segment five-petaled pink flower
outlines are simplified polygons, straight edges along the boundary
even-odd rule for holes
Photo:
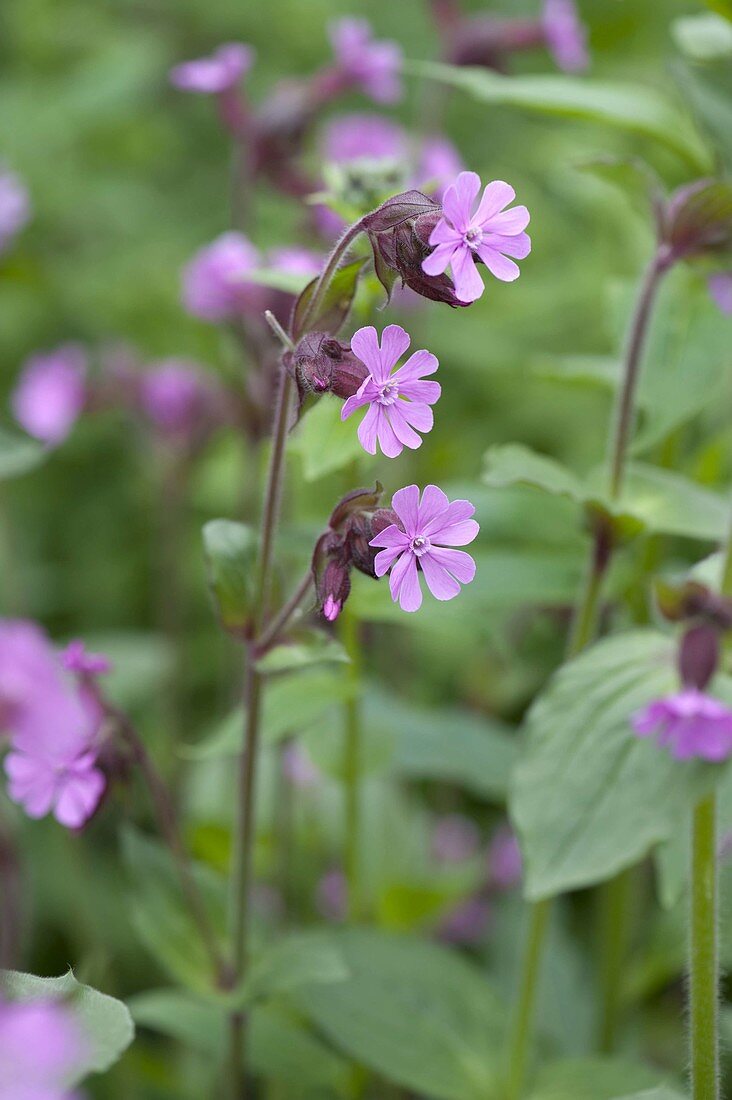
[[[677,693],[654,701],[631,717],[634,732],[641,737],[655,736],[659,745],[670,748],[672,756],[679,760],[697,758],[712,762],[724,762],[732,753],[732,711],[722,703],[693,687],[686,687]]]
[[[457,297],[463,303],[475,301],[483,294],[484,285],[475,265],[476,258],[482,261],[495,277],[503,281],[514,281],[521,272],[511,257],[522,260],[530,253],[531,241],[525,230],[530,218],[527,208],[523,205],[505,209],[515,198],[514,188],[502,181],[493,181],[486,186],[477,210],[473,213],[473,207],[481,185],[480,177],[475,172],[461,172],[453,185],[446,189],[443,200],[443,215],[430,235],[429,243],[436,248],[421,264],[427,275],[440,275],[450,264]]]
[[[376,102],[389,103],[397,101],[401,95],[400,71],[402,63],[402,50],[397,43],[390,41],[378,41],[373,38],[370,23],[364,19],[345,17],[329,26],[329,34],[333,47],[338,67],[344,78],[360,88]]]
[[[234,87],[250,68],[254,59],[254,52],[250,46],[240,43],[226,43],[221,46],[210,56],[184,62],[174,67],[170,73],[170,82],[180,90],[202,94],[217,94],[222,93]]]
[[[415,449],[421,445],[422,439],[414,429],[424,432],[431,431],[434,418],[430,406],[440,398],[441,388],[437,382],[423,380],[438,369],[438,359],[431,353],[423,349],[413,353],[403,366],[394,371],[397,362],[410,346],[410,336],[397,324],[384,328],[380,347],[376,329],[372,326],[363,327],[355,333],[351,341],[351,350],[370,372],[355,394],[346,400],[341,415],[343,421],[357,409],[368,404],[369,408],[358,429],[358,437],[366,451],[375,455],[377,440],[385,456],[392,458],[400,454],[404,446]]]
[[[479,524],[471,518],[476,508],[468,501],[460,499],[450,502],[444,492],[431,483],[424,490],[421,500],[418,485],[411,485],[397,491],[392,498],[392,507],[400,521],[400,525],[392,524],[371,540],[370,545],[385,548],[375,556],[375,574],[380,578],[391,568],[390,587],[393,600],[398,601],[403,611],[414,612],[422,605],[422,594],[419,576],[421,570],[432,594],[439,600],[449,600],[460,593],[460,585],[474,580],[475,562],[468,553],[451,548],[470,544],[478,534]]]

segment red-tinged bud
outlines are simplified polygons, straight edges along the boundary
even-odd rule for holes
[[[336,621],[350,593],[351,585],[349,567],[342,557],[338,556],[329,559],[319,580],[318,587],[319,602],[323,616],[330,622]]]
[[[309,393],[321,394],[331,392],[344,399],[354,395],[369,373],[363,363],[351,352],[350,348],[322,331],[308,334],[301,339],[294,351],[285,355],[285,364],[297,385],[301,400]]]
[[[670,584],[662,580],[657,580],[654,587],[654,593],[659,612],[670,622],[690,622],[696,620],[722,631],[732,630],[732,599],[715,592],[697,581],[685,581],[679,585]]]
[[[727,253],[732,247],[732,185],[722,181],[705,179],[683,187],[672,194],[667,203],[662,216],[662,242],[666,247],[669,263],[682,259],[688,259],[706,254]]]
[[[500,19],[489,16],[464,20],[457,28],[449,57],[453,64],[464,66],[469,65],[486,67],[501,72],[507,72],[509,56],[518,51],[540,47],[544,41],[544,31],[540,20]]]
[[[678,658],[679,672],[684,687],[692,687],[703,692],[716,672],[719,663],[720,647],[719,634],[716,628],[707,624],[690,628],[682,637]]]
[[[352,516],[360,512],[371,511],[377,507],[383,491],[381,483],[377,481],[373,489],[360,488],[347,493],[338,503],[332,511],[329,521],[329,527],[334,531],[344,533],[345,526]]]
[[[403,526],[396,512],[392,509],[379,509],[374,514],[372,518],[372,538],[379,534],[388,527],[394,525],[403,530]]]
[[[356,513],[350,517],[346,524],[345,542],[347,555],[352,563],[360,572],[372,577],[376,577],[374,562],[377,550],[369,545],[375,533],[373,529],[372,516],[367,513]]]

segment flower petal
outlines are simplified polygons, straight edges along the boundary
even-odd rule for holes
[[[442,567],[447,570],[462,584],[470,583],[475,577],[476,565],[472,556],[464,551],[437,547],[432,545],[427,555],[423,555],[422,564],[425,558],[430,557]]]
[[[474,514],[475,506],[466,499],[458,499],[447,504],[444,510],[427,524],[423,527],[422,534],[439,541],[439,536],[446,527],[471,518]]]
[[[445,601],[453,598],[460,593],[460,585],[451,575],[433,556],[431,550],[420,558],[420,562],[429,590],[439,600]]]
[[[457,250],[463,246],[459,240],[454,244],[439,244],[431,254],[422,261],[422,269],[427,275],[435,276],[444,273],[446,269],[452,260]]]
[[[485,244],[481,244],[477,250],[481,259],[492,274],[500,280],[508,282],[513,281],[520,276],[520,269],[515,262]]]
[[[523,204],[495,214],[487,219],[482,227],[485,231],[510,236],[514,236],[522,232],[530,222],[530,215],[528,209]]]
[[[386,457],[393,458],[397,457],[403,450],[403,444],[397,436],[390,422],[383,406],[373,406],[377,411],[376,431],[379,444],[383,453]]]
[[[370,541],[369,545],[379,547],[395,547],[406,548],[409,544],[409,537],[396,524],[392,524],[379,533]]]
[[[395,492],[392,499],[392,507],[403,524],[409,541],[418,533],[419,507],[420,492],[417,484],[412,484]]]
[[[365,326],[355,332],[351,339],[351,349],[360,361],[364,363],[372,374],[380,369],[381,357],[377,332],[373,326]]]
[[[531,251],[531,239],[527,233],[520,233],[515,236],[511,236],[489,233],[484,238],[481,244],[510,257],[517,259],[524,259]]]
[[[376,454],[377,434],[380,406],[372,404],[369,408],[364,418],[358,428],[357,434],[363,448],[372,455]]]
[[[441,387],[438,382],[418,380],[402,384],[400,383],[399,389],[400,395],[414,402],[425,404],[435,404],[441,395]]]
[[[346,399],[341,411],[341,420],[345,421],[353,412],[374,400],[379,391],[373,385],[370,375],[359,388],[357,393]]]
[[[424,534],[426,527],[438,516],[445,512],[449,504],[449,500],[445,493],[437,486],[433,484],[428,484],[423,491],[418,516],[418,534]]]
[[[417,380],[436,372],[439,365],[437,357],[429,351],[422,349],[413,353],[394,375],[392,380],[400,385],[406,382]]]
[[[54,814],[59,823],[69,828],[78,828],[84,824],[95,810],[98,804],[105,787],[105,780],[103,774],[95,768],[90,771],[70,774],[63,783],[55,803]]]
[[[437,223],[431,233],[429,239],[429,244],[433,246],[441,244],[447,244],[456,245],[460,243],[462,239],[462,234],[448,223],[445,218],[441,218]]]
[[[515,190],[507,182],[497,180],[491,182],[485,187],[481,201],[473,219],[473,224],[482,227],[495,215],[515,199]]]
[[[378,377],[379,382],[387,378],[398,361],[410,346],[411,339],[407,332],[399,325],[393,324],[386,327],[382,332],[380,359],[381,373]]]
[[[466,246],[455,251],[451,264],[456,296],[461,302],[469,303],[480,298],[484,290],[484,285],[475,265],[472,251]]]
[[[387,572],[399,555],[403,553],[405,548],[402,546],[390,546],[377,553],[374,559],[374,570],[377,578],[381,577]]]
[[[392,597],[395,601],[398,597],[400,606],[404,611],[411,612],[418,610],[422,602],[422,594],[415,557],[410,553],[405,553],[392,570],[389,582],[393,580],[395,571],[399,569],[399,574],[395,583],[391,585]]]
[[[439,532],[430,536],[434,544],[450,546],[457,546],[466,545],[474,541],[479,532],[479,524],[473,520],[465,520],[440,529]]]
[[[416,449],[421,445],[422,441],[421,437],[414,431],[407,421],[403,413],[402,407],[407,408],[407,402],[397,402],[385,411],[385,415],[396,437],[400,443],[412,449]]]
[[[460,233],[466,232],[470,226],[472,218],[472,208],[481,184],[480,177],[474,172],[460,172],[454,184],[447,188],[443,201],[443,211],[445,216]]]
[[[423,433],[431,431],[434,424],[434,415],[432,410],[428,405],[421,402],[399,401],[393,406],[391,411],[397,410],[400,416],[412,427]],[[421,383],[425,386],[430,383]]]

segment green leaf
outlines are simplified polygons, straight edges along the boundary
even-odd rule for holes
[[[578,163],[577,168],[588,173],[622,191],[633,209],[647,221],[656,204],[662,200],[664,195],[662,184],[657,174],[645,161],[636,157],[621,157],[608,155],[595,157]]]
[[[63,1082],[64,1088],[73,1088],[91,1073],[102,1073],[109,1069],[133,1041],[134,1029],[129,1010],[122,1002],[77,981],[72,972],[56,978],[43,978],[15,971],[0,971],[0,993],[10,1001],[26,1003],[42,1000],[63,1000],[85,1037],[85,1047],[82,1059]]]
[[[303,475],[306,481],[315,481],[351,463],[365,454],[358,439],[356,427],[352,420],[341,421],[342,402],[331,396],[323,396],[305,414],[292,436],[290,450],[300,456],[303,468]]]
[[[339,268],[331,280],[319,306],[313,311],[311,305],[318,278],[313,279],[300,294],[294,307],[292,324],[293,338],[296,342],[309,332],[322,330],[334,335],[340,330],[350,311],[356,291],[359,276],[365,260],[358,259]]]
[[[244,987],[244,1003],[250,1003],[286,993],[305,985],[324,984],[345,980],[349,975],[340,947],[318,932],[309,931],[291,934],[265,950],[253,963]]]
[[[713,14],[700,14],[676,19],[672,25],[672,34],[677,45],[684,54],[696,61],[707,61],[732,56],[732,26],[727,18]]]
[[[248,625],[253,604],[255,567],[257,551],[257,541],[255,533],[248,525],[223,519],[216,519],[205,524],[203,530],[204,550],[207,567],[209,585],[215,601],[220,622],[225,629],[237,634],[243,633]]]
[[[533,900],[600,882],[643,858],[656,844],[669,838],[690,805],[725,774],[723,768],[695,762],[677,762],[651,739],[637,738],[630,725],[631,715],[652,700],[677,688],[674,641],[653,631],[637,631],[604,640],[561,668],[532,706],[526,721],[526,746],[515,773],[510,810],[521,839],[526,866],[526,895]]]
[[[501,1059],[501,1044],[505,1023],[505,1011],[480,972],[459,956],[434,944],[409,937],[389,935],[372,930],[350,929],[332,936],[341,949],[351,976],[343,982],[300,989],[295,995],[296,1002],[328,1039],[357,1061],[394,1082],[436,1100],[473,1100],[492,1095]]]
[[[564,496],[576,503],[583,504],[588,500],[588,490],[581,480],[554,459],[538,454],[522,444],[508,444],[491,447],[486,453],[483,482],[491,487],[499,488],[519,484],[529,485],[554,495]]]
[[[605,1100],[614,1100],[619,1091],[630,1089],[636,1090],[650,1087],[657,1081],[658,1073],[638,1064],[617,1059],[597,1057],[593,1058],[565,1060],[549,1064],[540,1070],[529,1100]]]
[[[0,429],[0,480],[15,478],[31,471],[44,462],[49,452],[41,443],[30,437]]]
[[[297,638],[292,641],[275,646],[257,661],[256,667],[261,674],[268,674],[300,670],[316,664],[339,662],[347,663],[349,659],[345,650],[339,642],[323,632],[314,629],[307,632],[303,631]]]
[[[614,1100],[688,1100],[683,1094],[666,1086],[662,1085],[657,1087],[614,1098]]]
[[[626,83],[614,83],[558,74],[546,75],[507,76],[477,68],[418,62],[409,64],[407,71],[462,89],[481,102],[516,107],[541,113],[579,119],[611,126],[664,144],[683,159],[696,171],[702,173],[710,171],[712,166],[710,155],[686,115],[673,102],[651,87]]]

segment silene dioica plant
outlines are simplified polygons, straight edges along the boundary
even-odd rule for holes
[[[724,852],[732,734],[732,684],[724,667],[732,621],[732,546],[719,499],[671,469],[631,462],[647,345],[662,285],[684,264],[700,270],[721,313],[732,313],[732,186],[690,121],[653,93],[578,76],[589,64],[586,33],[571,0],[548,0],[535,19],[466,17],[454,0],[434,0],[432,11],[444,52],[440,65],[407,65],[396,43],[377,40],[365,19],[345,18],[330,27],[334,60],[307,80],[284,81],[256,106],[240,90],[255,54],[236,42],[171,71],[175,88],[212,97],[234,148],[231,227],[192,259],[183,273],[183,305],[189,313],[230,333],[247,358],[247,378],[226,390],[188,360],[166,359],[142,371],[129,350],[116,348],[92,376],[85,348],[72,342],[29,359],[11,395],[12,413],[27,436],[5,433],[0,464],[5,477],[27,472],[64,442],[79,416],[105,406],[123,407],[145,428],[160,481],[162,624],[174,648],[179,631],[178,519],[195,458],[220,426],[241,434],[267,458],[262,504],[256,521],[213,520],[203,530],[205,557],[218,619],[241,655],[244,725],[224,731],[237,767],[227,891],[217,870],[192,857],[172,760],[160,764],[114,693],[112,660],[75,639],[59,650],[38,622],[8,617],[0,623],[0,695],[7,797],[31,819],[48,815],[80,837],[135,780],[145,784],[160,844],[126,826],[122,845],[140,890],[133,921],[144,942],[179,985],[138,995],[130,1006],[140,1026],[180,1041],[198,1062],[197,1085],[216,1097],[433,1097],[444,1100],[720,1098],[718,864]],[[434,485],[401,484],[400,455],[428,444],[451,368],[389,319],[391,304],[459,312],[490,291],[490,279],[513,282],[530,251],[529,212],[504,180],[481,181],[442,134],[410,148],[397,124],[377,115],[336,116],[326,125],[320,181],[303,169],[302,148],[322,110],[344,93],[356,91],[383,105],[400,100],[405,71],[487,102],[574,114],[644,135],[675,157],[670,188],[642,160],[607,160],[594,167],[641,199],[656,241],[639,284],[621,358],[605,468],[584,478],[519,444],[490,448],[484,480],[492,488],[520,485],[574,502],[590,538],[585,577],[568,631],[566,660],[539,692],[524,719],[506,783],[512,830],[502,826],[491,845],[490,880],[445,918],[441,939],[462,945],[484,930],[490,893],[524,882],[525,915],[512,908],[512,926],[525,929],[523,955],[501,1000],[485,974],[453,948],[369,928],[369,867],[364,865],[363,617],[350,591],[357,573],[388,589],[395,606],[413,616],[426,598],[469,604],[477,563],[467,548],[480,534],[473,504]],[[307,790],[319,772],[291,737],[335,702],[342,710],[342,849],[336,866],[318,884],[318,911],[341,928],[292,928],[275,938],[253,931],[258,779],[264,740],[283,742],[278,766],[292,787]],[[110,1067],[134,1039],[128,1007],[67,975],[48,979],[6,969],[0,1003],[0,1098],[70,1100],[85,1077]],[[628,920],[642,887],[634,866],[655,850],[662,897],[676,898],[689,880],[686,1010],[678,1013],[678,1034],[688,1031],[688,1091],[663,1056],[643,1065],[634,1044],[616,1056],[623,1017],[635,1011],[629,972]],[[540,987],[562,944],[554,897],[597,886],[596,1057],[556,1060],[557,1035],[535,1034]],[[358,448],[380,459],[381,484],[345,483],[340,499],[318,496],[321,525],[299,550],[308,563],[300,580],[286,575],[287,550],[279,533],[290,439],[316,472],[352,468]],[[243,229],[253,233],[252,196],[258,182],[291,196],[315,229],[337,241],[327,257],[291,243],[263,256]],[[19,961],[16,817],[1,833],[3,963]],[[8,251],[31,216],[30,196],[9,166],[0,174],[0,247]],[[479,837],[471,819],[447,813],[433,834],[434,857],[450,865],[474,859]],[[663,535],[718,541],[722,547],[683,576],[667,572]],[[510,73],[515,53],[547,48],[562,72],[538,83]],[[302,670],[348,664],[338,690],[329,674],[303,688]],[[449,761],[457,730],[444,723],[439,760]],[[638,592],[653,592],[653,628],[638,610]],[[172,720],[181,715],[174,667],[169,688]],[[490,741],[468,761],[471,773],[483,767]],[[730,25],[711,15],[723,43]],[[387,300],[375,309],[377,280]]]

